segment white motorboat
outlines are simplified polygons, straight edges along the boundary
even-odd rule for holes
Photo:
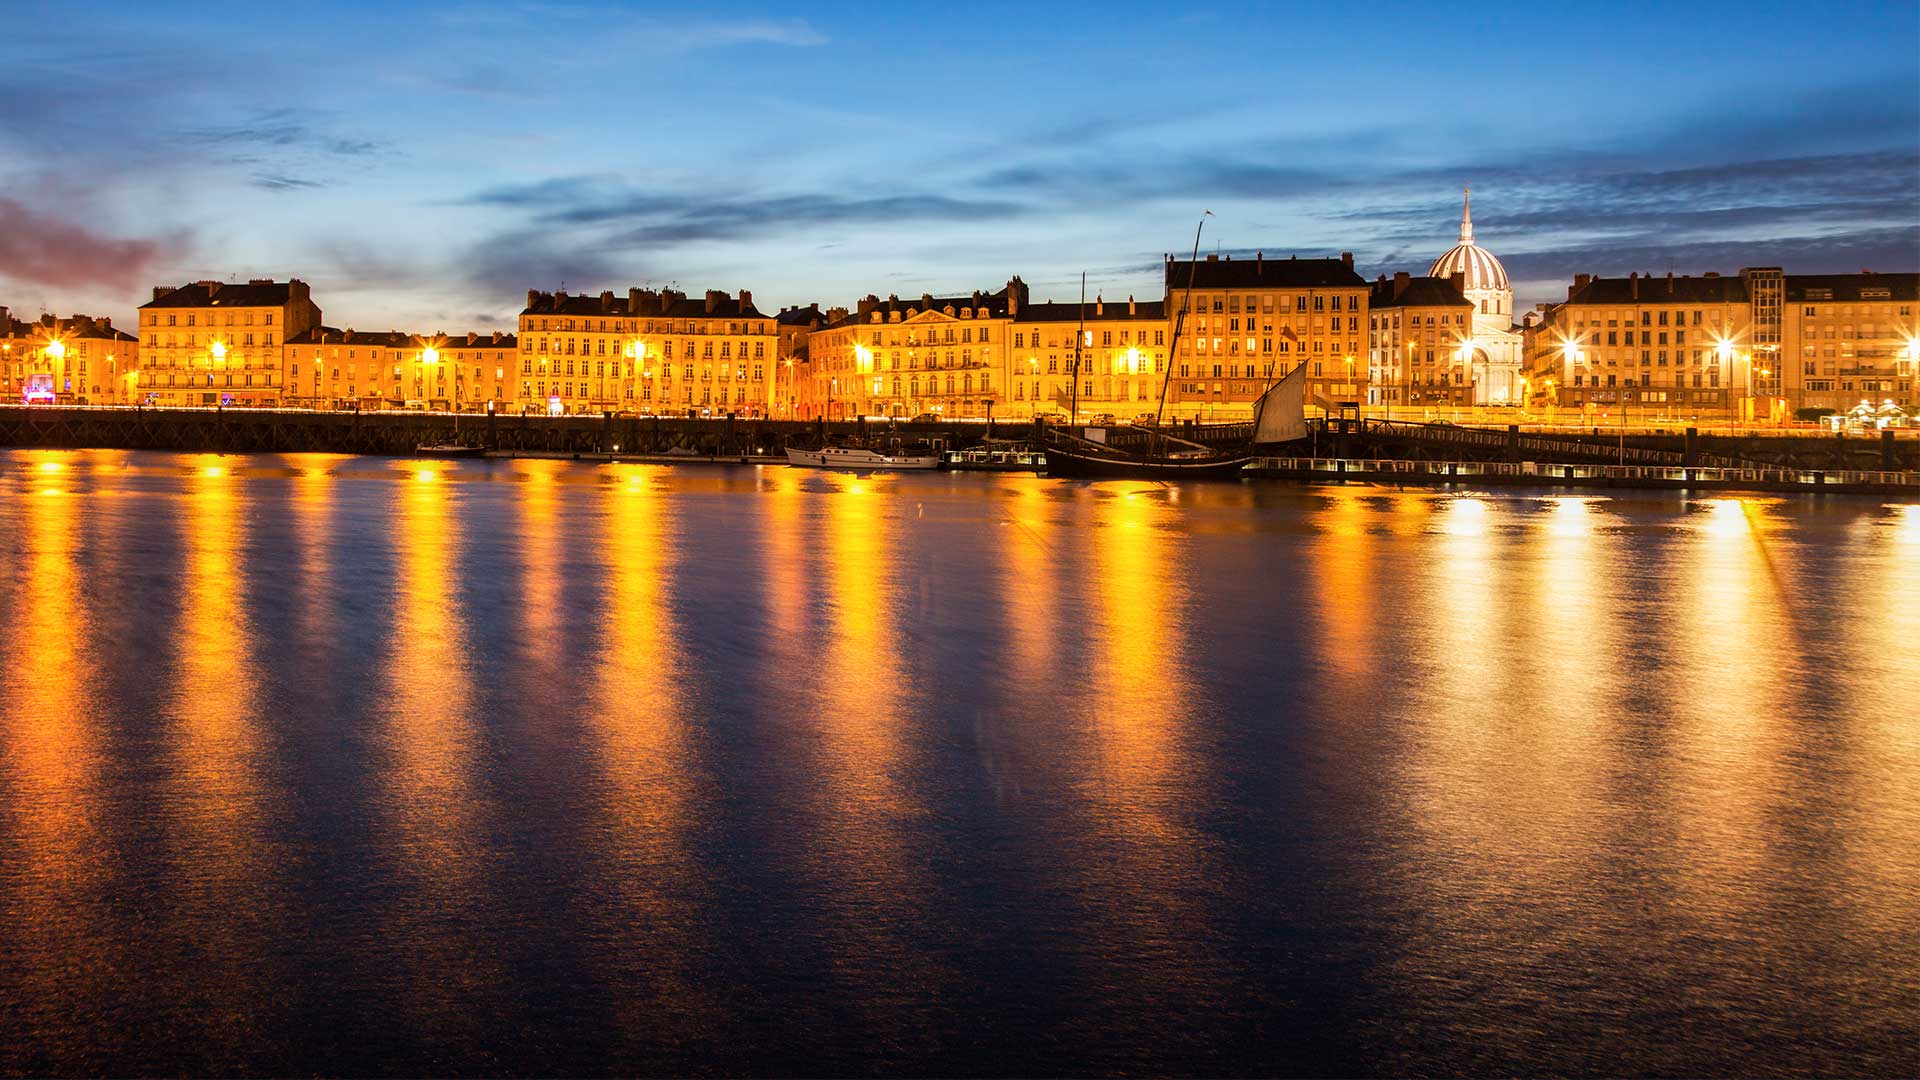
[[[786,452],[792,466],[833,468],[856,470],[933,470],[940,466],[940,455],[892,455],[862,448],[838,447],[831,446],[812,450],[788,448]]]

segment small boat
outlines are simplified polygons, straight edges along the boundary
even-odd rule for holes
[[[1097,478],[1125,478],[1159,480],[1227,480],[1240,478],[1253,456],[1250,452],[1159,456],[1152,457],[1063,448],[1059,445],[1050,445],[1045,456],[1048,475]]]
[[[1044,453],[1006,447],[996,447],[949,451],[944,455],[943,466],[949,470],[970,471],[1042,472],[1048,463]]]
[[[941,460],[939,455],[888,454],[863,448],[829,446],[807,450],[788,448],[786,452],[791,466],[832,468],[856,470],[930,470],[938,468]]]
[[[463,445],[457,443],[419,444],[415,452],[417,456],[439,458],[466,458],[483,456],[485,452],[484,447]]]

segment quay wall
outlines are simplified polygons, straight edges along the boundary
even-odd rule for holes
[[[1036,440],[1032,422],[799,421],[737,418],[681,418],[623,415],[569,416],[265,409],[161,409],[0,406],[0,447],[131,449],[204,452],[319,452],[407,455],[423,444],[456,442],[502,452],[704,456],[781,456],[789,444],[817,445],[820,440],[870,438],[927,443],[945,449],[964,449],[990,439]],[[1316,424],[1309,440],[1268,451],[1320,458],[1608,463],[1627,447],[1626,463],[1850,470],[1920,470],[1920,439],[1893,437],[1892,433],[1815,435],[1807,433],[1740,432],[1619,433],[1606,431],[1534,433],[1510,427],[1468,428],[1332,420]],[[1180,425],[1174,429],[1191,440],[1244,444],[1252,429],[1243,424],[1209,428]],[[1124,428],[1111,433],[1119,444],[1135,433]]]

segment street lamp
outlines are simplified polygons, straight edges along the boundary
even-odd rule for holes
[[[428,366],[437,365],[439,358],[438,349],[430,345],[420,352],[422,394],[423,404],[430,408],[432,399],[431,394],[431,386],[427,374]]]

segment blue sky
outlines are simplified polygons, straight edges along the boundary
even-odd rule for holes
[[[1074,297],[1081,270],[1105,296],[1159,296],[1162,253],[1185,249],[1201,211],[1210,209],[1207,250],[1315,256],[1353,250],[1362,273],[1420,272],[1454,241],[1461,185],[1473,184],[1477,240],[1504,259],[1523,304],[1556,297],[1573,273],[1696,272],[1772,263],[1803,271],[1920,269],[1920,4],[1236,5],[1097,4],[811,5],[780,9],[552,2],[419,4],[8,4],[9,61],[0,72],[0,305],[129,316],[152,285],[204,278],[305,277],[332,325],[450,331],[510,327],[528,289],[751,288],[760,306],[992,288],[1019,272],[1040,299]]]

